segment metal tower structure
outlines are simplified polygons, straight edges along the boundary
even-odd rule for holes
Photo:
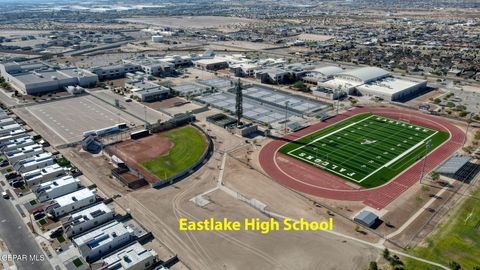
[[[243,99],[242,88],[241,84],[240,79],[239,79],[235,86],[236,102],[235,109],[236,107],[237,126],[240,126],[241,124],[241,119],[243,115]]]

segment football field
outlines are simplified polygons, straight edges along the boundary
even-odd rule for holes
[[[373,114],[360,114],[301,138],[284,146],[279,151],[283,153],[305,162],[367,188],[381,185],[387,182],[445,141],[450,136],[447,132],[435,130],[411,124],[407,121],[396,120]]]

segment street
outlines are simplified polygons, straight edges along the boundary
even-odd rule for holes
[[[52,267],[48,261],[48,259],[36,242],[32,233],[30,232],[12,203],[8,200],[0,198],[0,238],[4,241],[12,255],[23,256],[19,259],[14,261],[18,269],[47,270],[52,269]]]

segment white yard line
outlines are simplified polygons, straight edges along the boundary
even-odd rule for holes
[[[377,172],[383,168],[387,167],[403,157],[416,149],[417,149],[430,138],[439,132],[437,130],[436,132],[426,138],[410,148],[406,151],[401,154],[395,158],[391,160],[371,173],[359,181],[360,182],[364,181],[366,179]]]
[[[333,131],[333,132],[330,133],[320,137],[312,141],[305,145],[303,145],[295,149],[288,152],[288,154],[292,154],[291,153],[316,142],[323,139],[328,137],[341,131],[355,125],[364,121],[370,118],[375,116],[376,115],[372,115],[368,117],[357,122],[352,123],[346,126]]]
[[[313,140],[307,144],[299,147],[288,152],[289,155],[291,155],[312,165],[326,170],[351,180],[355,182],[360,183],[367,179],[371,176],[379,171],[384,168],[389,166],[415,150],[419,147],[429,139],[438,133],[438,131],[436,131],[432,134],[424,139],[394,158],[378,168],[363,178],[359,180],[353,178],[349,176],[336,171],[317,163],[311,161],[298,155],[292,154],[294,152],[302,148],[310,145],[316,142],[326,138],[341,131],[356,125],[372,117],[380,117],[376,115],[371,115],[371,116],[338,129],[330,133],[320,137]],[[407,122],[396,120],[392,121],[403,123],[408,125],[426,130],[435,131],[428,128],[423,127],[411,124]],[[389,117],[385,119],[390,119]]]

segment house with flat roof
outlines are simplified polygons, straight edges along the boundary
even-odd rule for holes
[[[26,134],[24,129],[23,128],[19,128],[19,129],[11,131],[7,134],[2,136],[1,134],[0,137],[0,147],[3,147],[8,141],[17,139],[23,137],[27,137],[25,136],[31,137],[27,134]]]
[[[35,143],[31,137],[27,135],[27,136],[22,137],[15,139],[9,140],[2,149],[3,153],[15,150],[19,148],[20,148],[35,144]]]
[[[117,221],[113,221],[109,223],[88,232],[72,238],[72,242],[78,249],[87,262],[92,262],[135,240],[135,235],[133,229],[124,225],[124,224]]]
[[[114,218],[114,212],[107,205],[102,202],[80,211],[72,213],[66,222],[62,225],[66,234],[69,238],[79,234],[87,232],[91,229],[107,222]]]
[[[194,63],[195,67],[204,70],[216,71],[217,70],[228,68],[229,64],[228,63],[225,59],[221,58],[209,58],[207,59],[201,59],[194,61]]]
[[[65,169],[59,165],[57,164],[53,164],[48,166],[47,166],[21,174],[27,186],[30,187],[40,184],[44,182],[52,180],[61,176],[65,174]]]
[[[69,175],[66,175],[38,185],[37,189],[33,189],[33,191],[37,197],[38,201],[43,202],[74,192],[80,188],[80,181],[77,179]]]
[[[52,154],[48,152],[44,152],[42,153],[29,158],[18,161],[12,164],[12,165],[17,172],[22,173],[29,172],[34,170],[43,168],[47,166],[55,164],[54,158]]]
[[[46,209],[46,211],[56,217],[59,217],[72,212],[80,209],[97,201],[96,190],[91,190],[87,188],[84,188],[68,194],[64,195],[53,200],[51,202]]]
[[[26,159],[42,153],[44,152],[43,148],[41,145],[37,144],[33,144],[28,146],[27,146],[6,152],[5,155],[8,160],[12,164],[20,160]]]
[[[116,270],[120,269],[137,270],[145,270],[150,268],[157,260],[157,253],[151,249],[147,249],[140,244],[140,243],[136,241],[134,243],[122,248],[114,253],[103,258],[96,263],[103,270]]]
[[[8,125],[14,124],[16,123],[15,120],[10,117],[5,117],[7,118],[0,119],[0,127],[2,127]]]
[[[12,123],[14,124],[10,124],[3,126],[0,127],[0,136],[8,135],[12,131],[20,129],[22,127],[17,123]]]

